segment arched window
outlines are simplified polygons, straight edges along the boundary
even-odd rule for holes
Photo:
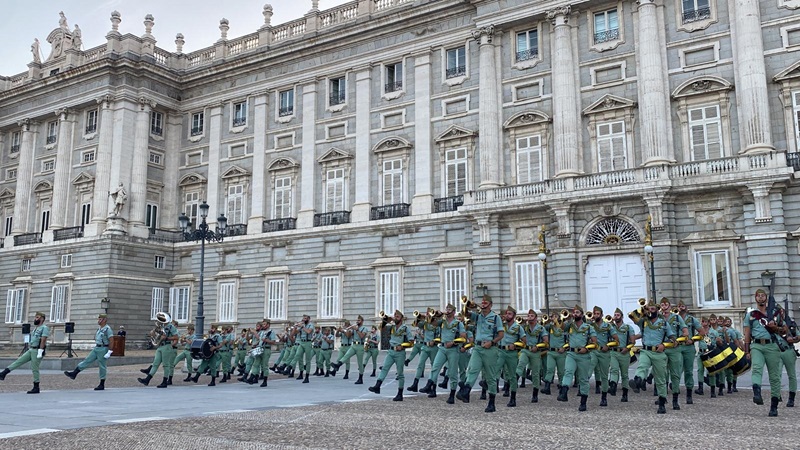
[[[587,235],[586,240],[586,245],[616,245],[628,242],[640,242],[641,240],[639,233],[633,225],[624,219],[618,218],[606,218],[594,225]]]

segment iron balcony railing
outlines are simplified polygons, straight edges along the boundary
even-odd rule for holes
[[[247,234],[247,224],[235,224],[231,225],[227,225],[225,235],[226,237],[235,236],[241,236]]]
[[[49,136],[47,136],[46,143],[47,144],[52,144],[56,142],[57,138],[57,136],[53,135]]]
[[[281,218],[279,219],[275,219],[267,220],[263,221],[262,228],[262,233],[274,232],[279,231],[292,230],[296,228],[296,218]]]
[[[800,152],[792,152],[786,154],[787,162],[787,166],[792,167],[794,171],[800,171]]]
[[[702,20],[709,19],[711,15],[710,7],[704,7],[695,9],[688,10],[684,10],[682,18],[684,24],[689,23],[696,22]]]
[[[395,92],[401,90],[403,86],[403,82],[401,81],[393,81],[395,82],[386,83],[385,86],[385,91],[386,93]]]
[[[446,69],[446,78],[453,78],[463,76],[466,74],[466,67],[465,65],[461,65],[459,66],[454,67]]]
[[[13,153],[16,153],[20,151],[20,145],[16,144],[18,145],[12,145],[10,150],[12,154]]]
[[[618,28],[614,29],[611,29],[603,31],[596,32],[594,35],[594,43],[598,44],[611,41],[618,40],[620,35],[620,32]]]
[[[403,217],[409,216],[410,210],[410,204],[400,203],[402,204],[394,204],[377,207],[372,207],[370,213],[370,220],[379,220]]]
[[[200,135],[204,134],[203,133],[203,129],[202,127],[198,127],[196,128],[192,128],[191,131],[191,135],[192,137]]]
[[[244,117],[237,117],[233,119],[233,126],[242,126],[246,125],[246,118]]]
[[[346,98],[346,94],[344,91],[340,91],[336,92],[337,91],[330,93],[329,100],[329,104],[332,106],[341,104],[345,102]]]
[[[458,207],[463,205],[464,201],[464,196],[462,195],[448,197],[435,199],[434,200],[434,213],[457,211]]]
[[[149,241],[171,243],[183,242],[185,239],[183,232],[179,231],[171,230],[167,230],[155,228],[150,228],[149,233]]]
[[[42,241],[42,237],[41,233],[27,233],[15,236],[14,237],[14,245],[16,246],[32,244],[41,243]]]
[[[334,212],[315,214],[313,226],[322,226],[337,225],[351,222],[350,221],[350,211],[338,211]]]
[[[74,226],[76,227],[71,227],[53,230],[54,240],[55,241],[77,238],[83,237],[84,226]]]
[[[158,136],[161,136],[163,131],[162,128],[163,127],[154,126],[152,127],[151,128],[151,134]]]
[[[538,58],[538,48],[531,48],[533,49],[522,50],[516,52],[516,57],[518,62],[530,60]]]
[[[85,130],[87,134],[96,132],[97,128],[97,125],[95,124],[91,124],[87,126],[86,126]]]
[[[283,107],[279,108],[279,117],[283,117],[292,115],[293,113],[293,106],[285,106],[287,107]]]

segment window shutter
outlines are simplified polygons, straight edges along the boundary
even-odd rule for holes
[[[15,299],[15,290],[10,288],[7,292],[7,299],[5,319],[5,323],[10,323],[14,322],[14,307],[16,302]]]

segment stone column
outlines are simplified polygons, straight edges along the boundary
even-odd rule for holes
[[[546,13],[553,26],[553,46],[552,50],[553,58],[552,71],[554,147],[555,151],[555,177],[570,177],[579,175],[579,125],[577,87],[575,76],[576,59],[572,47],[571,27],[568,22],[571,11],[571,6],[556,7]]]
[[[209,211],[207,219],[207,223],[213,228],[212,224],[216,224],[216,220],[220,213],[219,208],[220,160],[221,136],[223,123],[222,119],[223,109],[222,103],[209,108],[209,144],[206,201],[209,206]]]
[[[371,204],[371,189],[370,176],[371,172],[370,143],[370,115],[371,93],[371,67],[366,67],[356,72],[356,131],[355,154],[355,184],[354,203],[352,209],[351,222],[365,222],[369,220]]]
[[[146,212],[147,178],[149,155],[150,116],[152,109],[156,106],[155,102],[145,97],[139,97],[138,102],[138,108],[135,121],[135,136],[131,172],[131,181],[129,189],[129,200],[127,214],[129,222],[133,227],[144,227]]]
[[[422,53],[414,55],[414,90],[415,94],[414,105],[415,122],[414,131],[414,157],[415,165],[414,192],[411,205],[411,211],[413,215],[423,215],[432,213],[433,203],[432,184],[433,176],[432,172],[431,137],[432,133],[431,114],[431,56],[429,50]]]
[[[112,96],[107,95],[97,100],[100,109],[98,146],[95,152],[95,176],[93,198],[91,227],[87,227],[84,234],[88,236],[98,235],[102,232],[108,213],[112,158],[112,151],[114,120],[114,112],[112,108],[114,100]]]
[[[657,12],[658,8],[654,0],[640,0],[638,8],[638,38],[636,48],[638,64],[637,71],[639,78],[638,86],[639,112],[641,120],[640,131],[644,166],[667,164],[671,163],[674,159],[672,150],[669,144],[669,129],[667,125],[670,112],[668,105],[669,90],[665,79],[666,69],[663,60],[663,49],[659,35],[659,22]]]
[[[29,231],[28,222],[30,215],[30,211],[31,201],[34,197],[32,191],[32,176],[34,153],[34,147],[37,131],[37,123],[29,119],[23,119],[17,123],[22,129],[22,133],[17,170],[17,176],[15,190],[15,201],[12,230],[12,235],[16,236],[25,233]]]
[[[167,113],[166,122],[166,131],[164,165],[164,176],[163,180],[164,186],[159,207],[160,211],[159,228],[174,230],[178,227],[177,217],[184,211],[179,210],[182,203],[179,198],[179,180],[180,152],[183,135],[183,118],[181,113],[176,111]]]
[[[253,96],[254,112],[254,134],[253,165],[251,177],[251,204],[247,230],[247,234],[261,234],[265,217],[264,211],[265,203],[264,199],[265,189],[265,161],[267,125],[268,121],[267,117],[268,99],[268,95],[266,91]]]
[[[58,132],[57,155],[55,169],[53,192],[53,201],[51,209],[50,228],[54,230],[64,228],[67,222],[67,208],[68,196],[70,185],[70,176],[72,164],[71,157],[73,130],[74,124],[72,112],[66,109],[59,109],[55,113],[58,118]]]
[[[736,92],[740,131],[742,138],[743,153],[754,154],[774,151],[771,135],[767,84],[759,0],[735,0],[730,3],[730,20],[734,25],[732,34],[734,41],[733,64],[736,81]]]
[[[316,80],[303,84],[302,105],[302,144],[300,208],[297,220],[297,228],[312,228],[315,211],[314,201],[316,181],[318,175],[315,145],[315,132],[317,91]]]
[[[479,119],[479,154],[480,180],[478,189],[493,188],[501,185],[502,176],[500,172],[501,154],[500,85],[497,76],[497,64],[493,39],[495,34],[494,25],[489,25],[473,31],[472,35],[479,43],[480,62],[479,87],[480,112]]]

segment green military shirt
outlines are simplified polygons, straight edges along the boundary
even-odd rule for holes
[[[407,325],[403,324],[398,326],[395,324],[388,326],[390,335],[389,343],[392,348],[394,348],[406,342],[413,342],[413,338],[412,333]]]
[[[462,333],[465,333],[465,328],[462,322],[455,318],[452,321],[448,322],[444,320],[441,321],[440,331],[440,335],[442,343],[451,342],[455,339],[461,336]]]
[[[629,325],[623,322],[618,328],[615,324],[612,324],[612,334],[617,336],[620,347],[625,347],[630,344],[632,339],[635,334],[633,328]]]
[[[45,325],[40,325],[31,332],[29,345],[31,349],[36,349],[40,348],[41,339],[45,338],[50,336],[50,332],[49,328]]]
[[[341,345],[351,345],[353,341],[352,333],[351,336],[347,336],[347,332],[340,332],[339,334],[341,342]]]
[[[527,338],[527,346],[532,347],[536,346],[536,344],[543,342],[545,338],[547,338],[549,334],[547,330],[543,325],[537,323],[532,327],[528,324],[525,325],[524,330],[526,334]]]
[[[370,328],[364,325],[361,325],[363,326],[357,328],[357,330],[353,333],[354,345],[363,345],[365,340],[370,332]],[[359,333],[363,333],[364,335],[364,340],[360,337]]]
[[[688,328],[683,318],[679,314],[670,313],[669,317],[666,320],[676,337],[683,336],[683,329]],[[690,333],[689,337],[693,336]]]
[[[685,323],[689,333],[689,337],[695,336],[699,335],[699,331],[702,327],[702,325],[698,319],[691,315],[687,314],[684,318],[684,323]]]
[[[558,327],[551,323],[548,327],[548,332],[549,338],[550,348],[558,349],[563,347],[566,343],[566,334],[563,328]]]
[[[100,328],[96,331],[95,340],[95,344],[98,346],[108,346],[110,338],[113,334],[112,329],[108,325],[104,325],[104,326]]]
[[[637,325],[642,329],[642,342],[645,347],[654,347],[660,345],[670,339],[674,339],[676,335],[672,327],[669,326],[662,316],[659,315],[656,320],[651,322],[650,319],[643,319],[639,321]]]
[[[522,341],[526,336],[524,329],[521,325],[513,321],[511,325],[504,323],[503,326],[504,335],[500,342],[500,346],[503,348],[514,344],[515,342]]]
[[[611,324],[605,322],[601,320],[600,325],[596,322],[591,324],[595,331],[597,339],[597,345],[601,348],[608,345],[608,343],[615,340],[615,334],[613,331]]]
[[[315,327],[314,323],[309,321],[309,323],[304,325],[300,330],[299,334],[299,338],[301,342],[310,342],[313,338],[315,331]]]
[[[579,327],[572,321],[568,326],[567,332],[571,349],[578,349],[584,347],[590,343],[590,338],[598,336],[594,327],[593,326],[583,322]]]
[[[428,344],[433,342],[435,338],[439,337],[440,327],[437,325],[425,322],[421,328],[422,332],[422,339],[423,343]]]
[[[273,341],[277,340],[274,331],[270,329],[266,330],[261,330],[258,335],[259,341],[259,347],[266,348],[272,346],[264,341],[265,339]]]
[[[483,342],[488,341],[493,341],[499,330],[502,330],[501,319],[495,312],[491,311],[485,316],[480,313],[473,312],[470,319],[475,325],[475,339],[476,345],[482,345]]]
[[[751,329],[751,338],[754,339],[768,340],[772,338],[771,334],[757,317],[761,317],[763,316],[759,310],[752,310],[745,315],[743,327]],[[777,325],[781,326],[780,320],[777,316],[774,320]]]
[[[320,346],[321,350],[329,350],[333,349],[333,343],[334,335],[329,333],[328,335],[322,335],[323,340],[322,338]],[[329,339],[331,342],[330,344],[328,341]]]

